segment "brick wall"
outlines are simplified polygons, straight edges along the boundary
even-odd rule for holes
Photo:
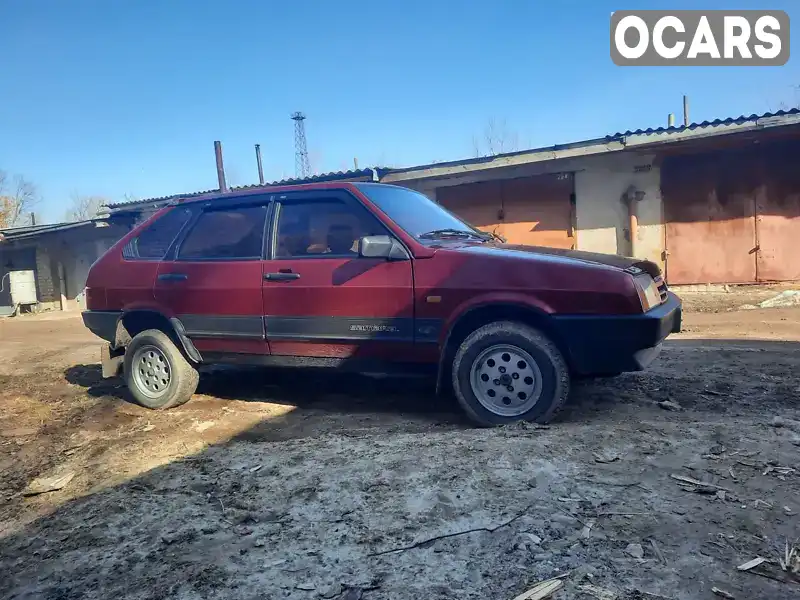
[[[50,255],[46,247],[40,246],[36,246],[36,280],[39,299],[40,304],[58,302],[60,299],[58,295],[58,284],[54,281],[55,273]]]

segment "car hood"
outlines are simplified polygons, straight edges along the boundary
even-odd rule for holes
[[[470,253],[488,254],[513,258],[525,258],[555,261],[573,262],[605,266],[623,270],[632,267],[637,267],[655,277],[661,274],[659,266],[651,261],[617,255],[590,252],[568,249],[508,244],[490,242],[481,244],[469,243],[462,243],[449,248],[460,251]]]

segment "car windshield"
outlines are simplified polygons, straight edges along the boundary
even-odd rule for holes
[[[356,183],[357,187],[381,210],[401,228],[411,235],[418,239],[462,238],[487,240],[492,238],[491,234],[480,231],[461,220],[453,214],[421,193],[402,187],[376,183]]]

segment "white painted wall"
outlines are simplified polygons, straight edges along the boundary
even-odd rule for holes
[[[664,230],[659,167],[653,164],[653,156],[628,153],[621,153],[608,156],[588,157],[582,160],[582,169],[575,173],[577,232],[577,243],[578,249],[596,252],[630,255],[631,245],[625,234],[629,226],[628,211],[622,197],[631,185],[646,194],[636,207],[639,223],[635,246],[636,257],[651,260],[663,268]]]

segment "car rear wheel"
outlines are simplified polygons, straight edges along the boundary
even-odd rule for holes
[[[457,398],[469,417],[480,426],[492,426],[523,420],[545,423],[552,419],[568,398],[570,383],[568,367],[556,345],[541,332],[521,323],[511,322],[495,322],[481,327],[467,337],[456,352],[452,371],[454,388]]]
[[[136,402],[149,409],[166,409],[181,405],[189,400],[197,388],[199,377],[197,370],[192,366],[165,332],[152,329],[141,332],[134,337],[126,349],[124,363],[125,381]]]

